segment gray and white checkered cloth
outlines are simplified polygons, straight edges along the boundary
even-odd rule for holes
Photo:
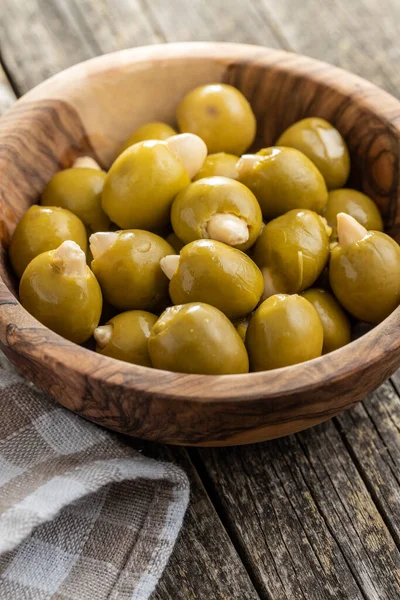
[[[151,595],[168,560],[179,532],[189,499],[189,485],[185,474],[176,466],[147,458],[119,442],[117,437],[91,424],[60,407],[17,375],[0,368],[0,600],[79,600],[126,599],[145,600]]]

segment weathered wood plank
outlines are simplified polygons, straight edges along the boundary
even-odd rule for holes
[[[150,445],[145,448],[146,454],[178,464],[183,467],[191,481],[191,502],[176,547],[169,563],[151,600],[257,600],[259,596],[249,578],[227,534],[223,528],[198,476],[185,451],[177,448]]]
[[[50,3],[39,0],[25,0],[23,10],[12,0],[2,0],[0,27],[0,36],[4,59],[13,78],[22,93],[56,72],[80,61],[99,54],[123,48],[166,41],[211,40],[257,43],[276,47],[280,45],[279,38],[263,16],[265,9],[256,7],[249,1],[244,10],[243,3],[238,0],[232,0],[228,6],[221,0],[211,5],[205,0],[196,0],[188,4],[185,0],[175,0],[167,3],[160,0],[147,1],[143,0],[115,0],[111,3],[106,0],[71,0],[67,2],[59,0]],[[19,43],[24,38],[24,44]]]
[[[154,20],[146,4],[140,0],[118,0],[111,2],[107,0],[70,0],[70,4],[74,9],[79,26],[98,48],[98,53],[104,53],[133,46],[137,46],[165,42],[165,37]]]
[[[400,546],[400,404],[399,397],[392,384],[388,381],[383,385],[370,397],[350,411],[339,416],[337,420],[341,434],[356,462],[364,480],[373,498],[385,520],[398,546]]]
[[[308,0],[301,5],[301,10],[297,10],[296,0],[258,0],[258,4],[261,5],[287,46],[294,51],[314,57],[336,65],[365,77],[396,95],[400,89],[400,73],[398,67],[400,48],[398,44],[398,24],[400,20],[400,3],[396,0],[359,0],[352,2],[345,0],[333,0],[329,2],[321,2],[317,0]]]
[[[80,12],[79,23],[81,28],[89,30],[89,34],[95,41],[104,53],[119,48],[168,41],[225,41],[269,45],[275,47],[280,45],[279,38],[264,16],[264,8],[249,2],[245,4],[238,0],[230,0],[229,8],[224,0],[219,0],[211,4],[205,0],[194,0],[189,3],[185,0],[174,0],[167,2],[160,0],[135,0],[128,3],[123,0],[116,0],[111,4],[105,0],[79,0],[72,0],[70,4],[76,8],[76,13]]]
[[[278,599],[289,598],[304,598],[308,600],[327,598],[390,600],[400,596],[400,554],[350,456],[335,426],[332,422],[300,434],[272,442],[247,447],[203,450],[199,452],[211,479],[212,487],[223,509],[228,528],[239,545],[242,554],[254,572],[258,588],[262,596]]]
[[[168,3],[161,0],[144,0],[153,20],[169,42],[178,41],[224,41],[266,45],[277,48],[281,45],[280,40],[264,15],[264,8],[256,2],[236,0],[230,0],[228,4],[223,0],[218,0],[211,3],[206,0],[194,0],[189,3],[185,0],[174,0]]]
[[[2,0],[0,10],[0,34],[2,58],[7,67],[20,94],[24,93],[29,89],[55,73],[73,64],[91,57],[98,53],[98,49],[92,45],[78,25],[77,21],[72,11],[68,9],[68,3],[60,2],[55,3],[38,0],[25,0],[22,8],[21,3],[10,0]]]
[[[394,92],[399,88],[400,78],[397,66],[400,51],[396,43],[397,38],[396,27],[400,17],[400,4],[395,0],[362,0],[352,3],[342,0],[322,4],[317,0],[308,0],[293,18],[294,0],[259,0],[255,2],[231,1],[228,6],[221,0],[211,5],[204,0],[195,0],[189,4],[183,0],[176,0],[166,3],[161,0],[134,0],[128,3],[123,0],[116,0],[112,3],[102,0],[71,0],[67,2],[60,0],[50,3],[39,0],[25,0],[23,12],[14,0],[3,0],[1,9],[0,34],[4,59],[21,90],[25,91],[57,70],[100,53],[126,47],[162,41],[214,40],[244,42],[284,47],[313,56],[352,70]]]
[[[155,30],[142,8],[141,0],[124,1],[120,0],[111,3],[106,0],[91,1],[59,0],[49,3],[42,0],[26,0],[23,11],[13,0],[3,0],[1,5],[0,34],[3,58],[21,94],[55,73],[76,63],[100,54],[132,46],[136,46],[165,41],[164,36]],[[24,39],[24,45],[19,42]]]

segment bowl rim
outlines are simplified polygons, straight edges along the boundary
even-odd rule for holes
[[[400,307],[373,329],[358,339],[335,351],[307,362],[273,370],[237,375],[200,375],[176,373],[134,365],[111,359],[118,368],[109,370],[110,358],[99,354],[66,340],[43,325],[26,311],[1,279],[0,282],[0,344],[33,360],[45,361],[53,369],[62,368],[100,384],[107,373],[107,382],[129,389],[154,394],[167,400],[171,398],[196,401],[200,404],[229,401],[244,402],[262,397],[271,399],[328,386],[334,381],[343,380],[358,371],[363,373],[378,362],[384,362],[388,352],[400,350]],[[373,84],[344,70],[304,56],[260,46],[219,42],[184,42],[171,44],[160,44],[118,51],[90,59],[66,69],[38,85],[16,102],[14,106],[40,98],[54,98],[53,85],[80,79],[84,73],[102,74],[106,71],[131,65],[186,59],[244,61],[271,68],[276,57],[285,59],[277,65],[280,70],[296,68],[308,78],[328,86],[331,78],[336,80],[331,86],[359,99],[400,135],[400,102]],[[17,349],[18,343],[26,342],[25,350]],[[96,356],[96,370],[90,364]],[[38,346],[41,331],[43,342]],[[12,106],[7,114],[14,112]]]

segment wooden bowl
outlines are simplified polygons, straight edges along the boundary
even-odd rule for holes
[[[37,202],[40,192],[56,171],[69,166],[78,154],[90,153],[107,168],[124,140],[139,124],[156,119],[174,122],[175,108],[185,93],[200,84],[222,81],[238,87],[250,101],[258,119],[259,143],[270,146],[287,126],[306,116],[324,117],[338,128],[347,141],[352,157],[351,182],[376,200],[384,216],[387,230],[395,237],[400,225],[400,103],[390,95],[354,75],[315,60],[261,47],[218,43],[197,43],[153,46],[114,53],[79,64],[41,84],[18,102],[0,122],[0,201],[2,253],[0,263],[0,343],[8,358],[33,382],[71,410],[99,424],[130,435],[173,444],[204,445],[230,445],[260,441],[290,434],[327,420],[366,396],[400,366],[400,308],[367,334],[342,349],[307,363],[272,371],[230,376],[198,376],[154,370],[113,360],[73,344],[43,326],[23,309],[17,300],[16,287],[7,258],[7,246],[14,227],[30,204]]]

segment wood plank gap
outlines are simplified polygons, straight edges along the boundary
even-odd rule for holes
[[[399,372],[393,376],[389,379],[389,381],[395,392],[397,394],[400,396],[400,372]],[[397,376],[399,379],[399,384],[397,381]]]
[[[189,447],[185,450],[187,450],[189,458],[210,501],[214,508],[219,519],[234,547],[253,585],[261,600],[275,600],[270,595],[263,590],[257,580],[250,563],[243,549],[239,538],[231,526],[229,520],[226,516],[217,491],[205,465],[198,449]],[[260,530],[263,534],[263,529],[260,523]],[[283,587],[285,583],[279,578]]]
[[[15,97],[14,100],[18,98],[21,94],[19,92],[18,87],[0,51],[0,83],[1,81],[1,70],[4,73],[6,81],[5,83],[10,87]]]

